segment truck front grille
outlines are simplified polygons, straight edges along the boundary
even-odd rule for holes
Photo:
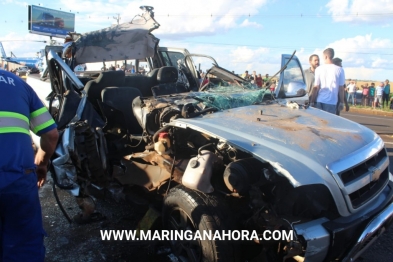
[[[381,191],[389,180],[388,159],[385,148],[382,148],[381,150],[370,158],[359,164],[339,173],[338,174],[344,186],[349,200],[353,208],[356,209],[360,207],[369,201]]]
[[[370,182],[369,184],[350,194],[349,195],[353,208],[357,208],[361,206],[366,203],[369,199],[373,198],[384,186],[386,181],[388,180],[389,174],[387,167],[382,173],[378,180]]]
[[[385,149],[382,149],[382,150],[366,161],[350,169],[340,173],[339,174],[344,185],[362,176],[367,172],[368,172],[370,167],[374,167],[378,165],[383,159],[387,157]]]

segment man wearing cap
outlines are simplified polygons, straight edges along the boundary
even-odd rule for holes
[[[38,193],[38,188],[42,186],[46,179],[48,163],[57,143],[58,135],[55,122],[32,88],[20,78],[4,70],[0,70],[0,202],[0,261],[44,261],[45,255],[45,248],[43,244],[43,238],[45,234],[43,227],[41,209]],[[41,137],[40,147],[35,157],[29,130]]]
[[[319,56],[315,54],[313,54],[309,57],[309,61],[310,67],[304,71],[306,82],[307,88],[307,92],[309,96],[310,101],[312,100],[313,92],[312,94],[315,78],[315,70],[319,65]]]
[[[382,106],[383,108],[386,100],[386,107],[390,106],[389,105],[390,88],[389,80],[387,78],[385,81],[385,86],[383,91],[382,100]]]
[[[337,102],[339,102],[339,108],[341,112],[344,106],[344,91],[345,77],[344,70],[340,67],[334,64],[333,63],[334,51],[332,48],[328,48],[323,51],[324,64],[316,68],[315,73],[315,78],[314,89],[313,93],[317,94],[317,97],[313,96],[313,100],[310,102],[316,102],[316,107],[324,111],[334,114],[336,114],[337,106]]]

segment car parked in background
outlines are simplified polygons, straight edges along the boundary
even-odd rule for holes
[[[362,99],[363,95],[362,90],[356,90],[355,94],[356,102],[357,105],[362,105]]]
[[[19,76],[25,76],[28,72],[29,68],[27,66],[23,66],[21,67],[17,67],[19,68],[15,69],[14,73]]]
[[[28,74],[37,74],[41,71],[36,67],[32,67],[34,68],[30,68],[27,73]]]

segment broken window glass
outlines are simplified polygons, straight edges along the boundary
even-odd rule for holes
[[[244,86],[240,86],[221,82],[219,84],[215,85],[208,90],[204,92],[199,92],[191,93],[186,99],[192,98],[206,107],[212,107],[221,110],[235,108],[261,103],[266,92],[270,92],[264,89],[260,89],[250,84]]]

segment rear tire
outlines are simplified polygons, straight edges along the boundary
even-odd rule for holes
[[[169,230],[183,231],[190,230],[193,232],[199,231],[203,238],[203,232],[211,230],[212,237],[215,231],[219,231],[221,236],[221,230],[226,230],[230,229],[224,225],[224,216],[229,218],[229,214],[224,214],[220,207],[220,203],[214,195],[209,195],[189,189],[180,185],[171,190],[164,201],[163,214],[163,223],[165,228]],[[170,243],[173,251],[180,261],[207,261],[211,262],[226,261],[233,261],[235,258],[235,248],[228,240],[200,240],[198,239],[189,241],[171,240]]]

